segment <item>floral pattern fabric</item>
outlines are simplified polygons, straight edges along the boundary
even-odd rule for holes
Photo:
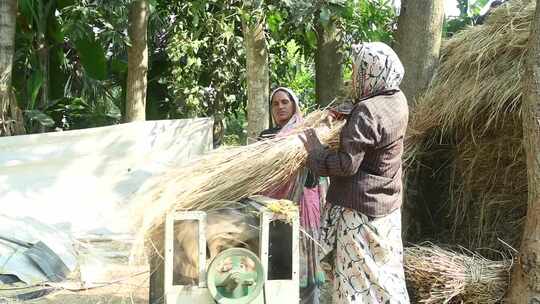
[[[355,210],[329,204],[325,207],[322,224],[320,241],[325,253],[334,252],[333,259],[333,280],[332,303],[337,304],[345,303],[349,304],[360,303],[364,304],[378,303],[399,304],[410,303],[405,281],[403,265],[403,248],[401,236],[401,213],[399,209],[386,216],[379,218],[371,218]]]

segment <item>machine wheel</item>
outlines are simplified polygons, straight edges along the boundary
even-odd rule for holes
[[[210,262],[207,273],[207,286],[212,297],[220,304],[247,304],[255,300],[262,290],[264,283],[264,273],[262,265],[258,257],[252,251],[242,248],[231,248],[220,253]]]

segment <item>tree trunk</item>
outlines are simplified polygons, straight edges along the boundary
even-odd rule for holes
[[[434,74],[438,63],[444,17],[444,0],[402,0],[394,49],[400,58],[405,68],[405,75],[400,87],[406,96],[410,107],[414,107],[416,97],[426,89]],[[421,197],[416,194],[418,185],[415,179],[407,180],[408,191],[406,191],[405,202],[402,207],[403,217],[403,239],[408,241],[411,233],[416,225],[412,220],[420,217],[416,205]]]
[[[131,45],[128,49],[128,68],[125,121],[130,122],[134,121],[145,120],[145,113],[147,82],[148,61],[147,28],[149,13],[149,9],[148,0],[138,0],[132,2],[129,13],[129,20],[128,33],[131,41]]]
[[[339,37],[339,31],[331,20],[328,25],[324,26],[318,21],[316,26],[317,38],[317,47],[315,59],[316,83],[315,81],[316,97],[316,101],[319,106],[324,107],[334,100],[339,94],[343,85],[343,67],[342,69],[343,55],[340,50],[341,40]]]
[[[540,1],[537,1],[535,17],[532,19],[528,50],[526,61],[526,72],[524,76],[524,88],[522,117],[523,121],[524,145],[527,166],[528,186],[528,207],[519,257],[513,268],[511,284],[508,297],[509,303],[540,303],[540,20]]]
[[[396,44],[395,49],[403,64],[405,69],[405,75],[400,87],[408,99],[410,106],[414,105],[416,97],[427,88],[437,67],[442,36],[442,29],[444,18],[444,1],[438,0],[403,0],[401,6],[396,37]]]
[[[22,115],[21,111],[17,107],[11,85],[14,48],[14,42],[16,27],[17,0],[0,0],[0,136],[6,136],[24,134],[24,128]]]
[[[264,31],[263,23],[259,22],[253,25],[243,24],[243,28],[246,52],[247,70],[247,93],[248,101],[247,108],[248,124],[247,129],[248,143],[254,141],[263,130],[268,128],[269,116],[269,79],[268,56],[267,44]]]
[[[42,83],[40,89],[41,95],[40,97],[42,102],[36,101],[36,108],[46,108],[49,100],[49,85],[50,87],[49,78],[49,47],[47,39],[48,19],[49,12],[51,9],[51,3],[45,4],[44,1],[38,1],[38,8],[39,11],[38,16],[39,25],[37,27],[37,52],[41,71]],[[40,132],[42,133],[46,132],[46,127],[40,124]]]

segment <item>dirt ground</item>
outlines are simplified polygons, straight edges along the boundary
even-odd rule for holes
[[[23,303],[42,304],[110,304],[148,304],[148,296],[149,292],[147,283],[143,282],[145,279],[135,279],[130,282],[126,282],[105,287],[97,288],[85,291],[74,292],[68,291],[60,291],[36,300],[21,302],[22,301],[4,300],[0,299],[0,304],[19,304]],[[321,291],[320,304],[331,304],[330,288],[330,284],[326,282]]]
[[[148,266],[140,266],[135,269],[131,266],[124,264],[117,264],[109,270],[110,276],[116,280],[115,284],[110,284],[106,286],[97,287],[82,291],[77,291],[63,290],[55,291],[48,295],[35,300],[25,301],[20,301],[10,300],[0,297],[0,304],[19,304],[23,303],[42,304],[149,304],[149,279]],[[330,304],[331,300],[330,291],[331,285],[328,281],[321,290],[320,304]]]
[[[107,270],[107,282],[114,282],[106,285],[95,282],[93,287],[85,290],[79,290],[80,283],[66,283],[61,286],[53,286],[59,289],[55,290],[49,294],[33,300],[23,301],[19,301],[10,299],[0,296],[0,304],[18,304],[22,303],[43,304],[148,304],[149,292],[149,275],[147,266],[141,266],[135,267],[131,265],[123,264],[119,264],[113,265],[109,264],[110,270]],[[33,291],[32,289],[24,291],[26,292]]]

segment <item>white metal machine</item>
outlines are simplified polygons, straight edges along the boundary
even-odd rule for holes
[[[299,303],[299,229],[298,212],[291,218],[285,220],[282,214],[272,212],[266,206],[274,200],[261,196],[255,196],[241,202],[252,212],[258,216],[259,227],[258,240],[258,248],[252,251],[245,248],[229,248],[222,251],[210,260],[207,260],[207,242],[206,238],[207,222],[207,213],[201,211],[179,212],[172,213],[167,216],[165,230],[165,273],[164,288],[166,304],[182,304],[191,303],[204,304],[209,303],[232,304],[272,304]],[[196,232],[191,237],[198,245],[197,282],[190,284],[177,284],[174,279],[175,258],[175,234],[182,231],[175,231],[175,224],[182,221],[189,221],[198,225]]]

